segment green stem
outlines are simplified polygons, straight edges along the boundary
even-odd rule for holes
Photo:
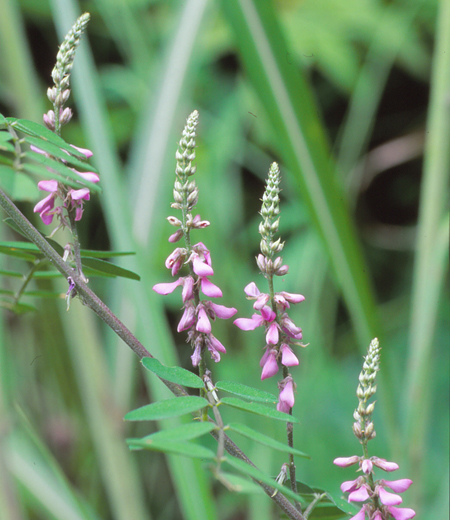
[[[31,268],[24,280],[23,284],[17,292],[14,297],[14,305],[16,305],[19,301],[25,290],[27,286],[31,280],[34,274],[38,268],[41,262],[41,260],[40,259],[36,259],[33,263]]]

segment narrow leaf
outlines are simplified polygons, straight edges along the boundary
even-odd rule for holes
[[[6,242],[2,241],[0,244],[0,253],[30,261],[34,261],[38,257],[42,256],[42,254],[37,246],[31,243],[23,242]]]
[[[227,472],[221,471],[217,477],[220,482],[226,486],[228,490],[240,493],[253,494],[264,494],[263,489],[252,481],[247,478],[241,477],[237,475]]]
[[[294,423],[299,423],[298,419],[288,414],[273,409],[261,404],[255,403],[250,403],[241,400],[237,398],[223,398],[220,402],[225,405],[226,405],[260,415],[270,418]]]
[[[13,128],[31,136],[35,136],[52,143],[60,148],[64,149],[73,155],[81,159],[86,157],[81,153],[67,143],[60,137],[44,126],[35,122],[23,119],[6,118]]]
[[[139,281],[141,276],[133,272],[116,265],[100,259],[96,258],[91,258],[85,257],[81,259],[82,265],[96,270],[96,271],[110,275],[131,279]]]
[[[132,251],[127,252],[119,251],[118,252],[112,251],[103,251],[87,250],[81,249],[83,250],[80,250],[81,257],[102,258],[109,258],[123,256],[135,255],[136,253]]]
[[[269,403],[277,403],[277,397],[269,392],[264,391],[239,383],[228,381],[221,381],[216,383],[216,388],[220,390],[228,392],[248,400]]]
[[[167,367],[163,365],[155,358],[146,357],[141,360],[144,367],[163,379],[175,383],[191,388],[204,388],[204,384],[201,378],[191,372],[180,367]]]
[[[130,449],[134,450],[143,449],[167,453],[182,455],[192,458],[207,459],[215,459],[215,453],[206,447],[192,443],[186,443],[170,441],[149,442],[139,439],[127,439],[127,443]]]
[[[12,135],[7,131],[0,131],[0,143],[5,143],[3,142],[9,141],[12,139]]]
[[[217,427],[214,423],[207,421],[209,422],[193,422],[172,428],[162,430],[147,436],[139,440],[149,442],[147,443],[166,441],[187,441],[207,434]]]
[[[228,428],[236,432],[261,444],[265,445],[282,452],[292,453],[295,455],[306,458],[310,458],[310,456],[300,451],[290,447],[286,444],[275,440],[268,436],[243,424],[237,423],[228,424]]]
[[[146,420],[159,420],[171,417],[174,417],[190,413],[201,409],[209,405],[207,400],[198,396],[185,396],[166,400],[146,405],[130,412],[125,415],[124,419],[127,420],[141,421]]]
[[[34,136],[28,136],[24,139],[28,144],[33,145],[38,148],[46,152],[52,156],[60,159],[66,163],[70,164],[75,167],[81,168],[83,170],[98,172],[95,168],[86,162],[86,160],[83,161],[65,152],[61,148],[50,142],[39,138]],[[33,153],[39,153],[34,151],[32,149]]]
[[[34,168],[34,170],[30,169],[31,166],[38,166],[35,164],[31,164],[27,163],[23,165],[24,170],[44,176],[53,178],[76,188],[88,187],[93,192],[99,193],[101,189],[99,186],[82,178],[77,172],[66,166],[61,162],[57,161],[38,153],[31,151],[24,152],[25,157],[34,163],[39,163],[47,168],[41,169]]]

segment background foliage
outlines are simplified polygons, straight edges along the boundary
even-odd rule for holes
[[[411,477],[415,483],[402,499],[426,518],[448,518],[448,271],[449,65],[441,58],[450,47],[450,10],[445,0],[382,1],[378,0],[222,0],[88,0],[1,0],[0,5],[0,112],[40,122],[49,107],[45,96],[59,43],[78,15],[87,10],[93,16],[76,58],[72,80],[75,120],[63,130],[66,141],[93,149],[103,191],[88,204],[80,229],[83,248],[136,251],[136,256],[119,260],[120,265],[140,273],[142,281],[91,281],[91,285],[163,364],[189,366],[190,351],[175,330],[181,304],[176,294],[162,298],[151,291],[152,284],[170,279],[163,261],[171,250],[167,237],[176,144],[188,113],[197,108],[200,113],[197,159],[201,214],[212,226],[195,236],[210,248],[224,304],[237,307],[241,317],[251,314],[251,304],[244,299],[243,287],[254,279],[263,291],[254,260],[259,244],[258,215],[264,180],[273,159],[279,161],[283,177],[281,234],[286,243],[284,259],[291,269],[275,289],[305,294],[306,300],[291,318],[302,327],[308,347],[297,370],[296,447],[312,456],[298,461],[299,480],[337,492],[341,481],[353,478],[354,472],[333,467],[332,458],[360,453],[350,429],[361,357],[372,337],[379,336],[383,350],[372,454],[399,462],[398,478]],[[125,412],[169,395],[159,381],[145,375],[132,354],[93,316],[76,301],[66,314],[64,301],[38,301],[38,312],[16,316],[4,311],[0,344],[0,517],[5,520],[30,519],[264,518],[273,518],[271,501],[258,495],[233,495],[211,480],[201,465],[181,457],[128,452],[124,439],[152,432],[154,424],[123,423]],[[229,351],[214,369],[215,380],[232,379],[276,393],[276,381],[259,382],[259,363],[264,338],[217,322],[214,327]],[[236,440],[260,468],[275,476],[284,457],[236,435]],[[20,207],[31,219],[38,188],[19,191]],[[284,440],[283,424],[251,421],[278,440]],[[1,269],[18,269],[19,261],[2,256]],[[2,240],[18,239],[5,225],[1,227]],[[61,234],[55,237],[63,246],[69,238]],[[63,294],[66,284],[53,281]]]

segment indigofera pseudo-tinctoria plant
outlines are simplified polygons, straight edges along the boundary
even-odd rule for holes
[[[195,157],[195,140],[199,114],[196,110],[188,117],[176,155],[176,175],[173,192],[174,202],[171,207],[181,212],[180,218],[173,216],[168,217],[169,223],[177,229],[169,238],[169,242],[176,243],[184,237],[184,247],[176,247],[164,263],[173,276],[177,276],[182,267],[186,266],[189,271],[187,275],[178,277],[174,282],[156,284],[152,289],[160,294],[166,295],[174,291],[178,286],[182,287],[183,314],[177,328],[178,332],[188,331],[187,340],[193,350],[191,358],[194,367],[199,366],[204,358],[204,354],[207,349],[213,360],[219,362],[221,353],[226,353],[226,348],[212,333],[211,322],[217,318],[226,319],[230,318],[238,311],[234,308],[229,308],[211,301],[201,299],[201,293],[208,298],[219,298],[223,295],[221,289],[210,281],[210,277],[214,275],[210,252],[202,242],[191,245],[191,230],[202,229],[210,225],[208,221],[202,220],[199,214],[194,216],[192,212],[198,200],[198,189],[193,176],[196,170],[193,164]]]
[[[275,239],[279,224],[279,197],[280,171],[277,163],[273,163],[270,168],[261,210],[262,221],[259,226],[259,232],[261,236],[260,248],[261,252],[256,259],[258,267],[267,281],[269,289],[268,293],[261,293],[254,282],[249,283],[244,290],[248,299],[255,300],[253,307],[257,312],[250,318],[239,318],[234,321],[235,325],[241,329],[247,331],[263,326],[265,330],[265,342],[264,353],[260,362],[262,369],[261,380],[274,376],[279,370],[279,361],[283,367],[283,378],[278,382],[279,394],[277,409],[288,414],[294,405],[295,399],[294,394],[295,384],[288,368],[299,364],[299,360],[293,351],[293,347],[298,346],[305,347],[301,342],[302,336],[302,329],[294,324],[287,314],[290,304],[300,303],[305,299],[303,295],[274,291],[274,276],[285,276],[288,272],[288,265],[283,265],[282,256],[275,256],[282,251],[284,244],[280,238]]]
[[[376,436],[372,416],[375,406],[375,402],[370,403],[366,402],[376,393],[375,377],[379,370],[380,350],[378,339],[376,337],[371,343],[359,377],[359,384],[357,388],[358,406],[354,413],[353,431],[363,447],[363,456],[339,457],[333,463],[341,467],[347,467],[357,463],[362,474],[354,480],[344,482],[341,486],[341,491],[349,493],[348,502],[363,502],[361,510],[349,520],[388,520],[392,518],[396,520],[411,520],[415,515],[415,511],[411,509],[394,507],[402,503],[401,497],[386,490],[386,487],[395,493],[405,492],[413,482],[409,479],[389,480],[374,478],[375,468],[388,472],[400,469],[397,464],[375,456],[369,457],[368,442]]]

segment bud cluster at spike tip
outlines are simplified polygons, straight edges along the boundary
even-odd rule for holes
[[[202,229],[210,225],[209,221],[201,220],[200,214],[193,217],[191,212],[198,200],[198,189],[195,183],[191,178],[195,171],[195,166],[192,164],[195,158],[195,135],[199,112],[195,111],[188,117],[176,155],[177,162],[174,189],[174,202],[170,207],[181,210],[181,219],[174,216],[169,216],[167,221],[178,230],[168,238],[170,243],[176,243],[184,236],[187,247],[176,247],[166,260],[165,265],[171,272],[172,276],[176,276],[181,268],[187,264],[190,269],[190,274],[180,277],[174,282],[156,284],[152,289],[159,294],[164,295],[171,293],[178,287],[182,287],[183,314],[177,326],[177,332],[188,331],[187,342],[191,344],[194,351],[191,357],[193,366],[199,366],[204,351],[208,350],[214,362],[220,361],[221,353],[227,352],[224,346],[212,333],[211,322],[217,318],[224,319],[231,318],[238,310],[217,304],[209,300],[200,300],[200,293],[209,298],[215,298],[222,297],[222,291],[208,279],[214,274],[210,252],[201,241],[190,247],[190,230],[195,229]]]
[[[411,509],[394,507],[402,504],[402,498],[394,493],[401,493],[407,490],[413,482],[409,479],[401,479],[393,481],[382,479],[374,480],[374,472],[375,466],[387,472],[397,471],[400,467],[394,462],[389,462],[380,457],[354,456],[337,458],[332,462],[337,466],[348,467],[357,463],[363,474],[354,480],[344,482],[341,486],[341,492],[349,493],[348,502],[365,502],[358,513],[349,520],[380,520],[388,520],[392,517],[396,520],[411,520],[415,515],[415,511]],[[353,428],[354,433],[364,447],[364,452],[368,453],[367,442],[375,437],[374,425],[371,417],[374,410],[374,402],[367,405],[367,400],[375,394],[376,390],[375,379],[380,367],[380,349],[378,340],[376,337],[371,343],[360,374],[357,395],[359,402],[358,407],[354,414],[355,421]],[[394,492],[388,492],[386,488]]]
[[[254,300],[253,309],[258,312],[253,314],[251,318],[238,318],[233,323],[243,331],[253,330],[260,326],[264,327],[266,344],[260,363],[262,369],[261,380],[277,375],[280,362],[283,366],[284,378],[278,383],[279,393],[279,399],[277,409],[288,414],[295,403],[294,393],[296,385],[287,368],[298,365],[299,361],[292,348],[294,346],[305,346],[301,343],[302,335],[302,329],[294,324],[289,317],[287,312],[291,304],[296,304],[301,302],[305,299],[303,295],[283,292],[261,293],[255,283],[251,282],[244,289],[247,299]],[[279,253],[284,246],[280,239],[274,240],[274,235],[278,231],[279,219],[279,195],[280,172],[277,164],[273,163],[270,168],[268,179],[262,201],[261,215],[263,219],[259,226],[259,231],[262,238],[260,244],[261,251],[256,260],[261,272],[269,282],[271,288],[273,276],[282,276],[288,273],[288,266],[283,264],[281,257],[273,258],[274,254]]]

